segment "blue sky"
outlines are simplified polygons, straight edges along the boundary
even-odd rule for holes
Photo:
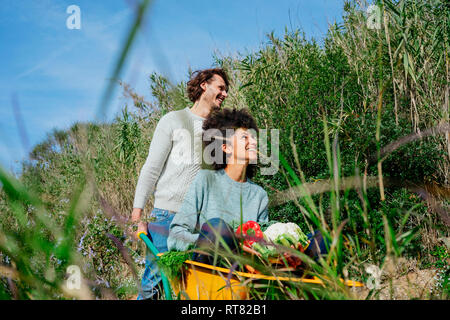
[[[101,97],[130,26],[137,0],[2,0],[0,7],[0,163],[5,169],[18,173],[19,162],[26,157],[32,146],[42,141],[53,128],[63,129],[78,121],[94,120]],[[231,0],[218,2],[209,0],[154,0],[146,17],[146,24],[139,34],[121,76],[122,80],[131,84],[141,94],[149,97],[148,75],[153,72],[162,73],[173,81],[187,80],[188,68],[195,70],[212,66],[214,52],[224,55],[234,55],[256,51],[267,41],[266,34],[274,31],[276,35],[283,35],[285,28],[303,30],[308,38],[313,37],[319,40],[325,36],[329,23],[341,20],[343,5],[342,0]],[[81,11],[81,30],[70,30],[65,26],[69,14],[65,12],[69,5],[78,5]],[[125,104],[118,87],[108,110],[109,120]],[[27,138],[25,145],[20,136],[14,110],[19,110]]]

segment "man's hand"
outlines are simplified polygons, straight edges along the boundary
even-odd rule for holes
[[[136,222],[140,221],[141,217],[141,216],[143,209],[139,208],[133,208],[131,219],[132,222]]]
[[[139,208],[133,208],[132,214],[131,216],[131,220],[133,227],[135,227],[137,223],[137,230],[135,233],[134,230],[136,229],[132,228],[134,229],[132,233],[133,235],[134,240],[139,240],[138,234],[141,232],[143,232],[147,233],[147,225],[146,223],[141,221],[141,217],[143,209]]]
[[[143,233],[147,234],[147,223],[140,221],[138,224],[138,228],[136,233],[135,236],[139,241],[139,237],[138,236],[140,232],[145,232]]]

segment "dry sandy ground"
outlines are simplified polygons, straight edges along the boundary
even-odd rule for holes
[[[434,277],[437,271],[428,269],[426,270],[416,270],[407,274],[402,276],[385,278],[382,282],[378,293],[374,295],[371,299],[390,300],[399,300],[422,299],[428,299],[432,288],[434,284]],[[369,289],[363,288],[355,292],[356,299],[365,299],[369,293]]]

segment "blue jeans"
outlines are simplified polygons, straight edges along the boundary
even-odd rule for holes
[[[216,233],[218,233],[227,246],[232,252],[236,252],[238,248],[238,242],[234,232],[228,224],[223,220],[219,218],[210,219],[202,225],[198,238],[195,245],[197,248],[201,248],[205,249],[208,247],[214,247],[216,240]],[[194,261],[212,265],[214,260],[213,255],[202,254],[194,252],[192,259]],[[222,249],[224,249],[223,245],[220,242],[219,247]]]
[[[174,217],[175,213],[164,209],[154,208],[151,213],[151,216],[157,219],[153,222],[148,224],[147,231],[148,236],[155,246],[160,253],[168,251],[167,245],[167,241],[170,225]],[[139,300],[154,298],[158,291],[157,288],[161,280],[161,276],[154,256],[147,247],[146,254],[146,258],[145,269],[141,283],[141,291],[137,298]]]
[[[315,230],[313,233],[309,233],[306,235],[307,237],[311,242],[307,249],[306,249],[304,253],[308,255],[314,259],[314,260],[318,260],[321,254],[322,255],[327,254],[330,247],[330,243],[324,238],[319,230]]]

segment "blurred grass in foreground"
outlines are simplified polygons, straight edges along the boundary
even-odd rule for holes
[[[270,220],[295,221],[307,232],[318,228],[331,243],[329,257],[315,262],[300,254],[308,268],[308,273],[323,279],[325,287],[291,283],[250,283],[253,299],[346,299],[355,297],[355,293],[340,282],[338,278],[371,281],[368,265],[378,266],[384,273],[380,280],[384,286],[392,285],[398,276],[421,269],[432,269],[439,272],[436,289],[431,292],[423,290],[411,298],[448,299],[448,217],[449,137],[448,124],[449,88],[448,29],[449,13],[443,1],[380,1],[383,29],[368,30],[362,3],[349,1],[345,4],[343,25],[331,25],[323,46],[305,39],[299,31],[288,31],[280,40],[272,34],[258,52],[236,58],[216,57],[217,65],[227,68],[234,84],[224,106],[249,107],[260,128],[280,128],[280,171],[274,176],[256,176],[254,180],[268,191],[271,199]],[[30,160],[23,163],[22,175],[17,179],[0,168],[0,299],[128,298],[137,293],[139,279],[143,269],[144,244],[131,241],[127,224],[139,172],[146,157],[151,136],[158,119],[167,112],[189,106],[184,82],[173,85],[162,75],[152,74],[150,78],[152,101],[147,101],[125,83],[121,82],[124,94],[134,105],[125,107],[112,123],[77,123],[67,130],[55,130],[30,153]],[[113,82],[117,80],[151,1],[141,1],[112,74]],[[83,275],[82,290],[68,291],[64,285],[69,265],[78,265]],[[107,114],[109,99],[114,89],[112,82],[106,87],[98,115]],[[376,299],[381,297],[381,289],[374,289],[356,297]],[[287,275],[265,265],[256,265],[268,274]],[[253,262],[240,257],[241,264]],[[151,202],[144,210],[150,212]]]

